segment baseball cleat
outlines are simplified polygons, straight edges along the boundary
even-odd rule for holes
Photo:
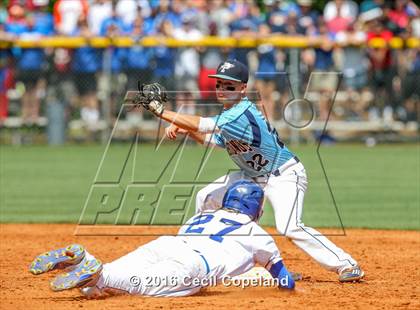
[[[353,267],[347,268],[341,271],[339,275],[339,281],[342,282],[355,282],[359,281],[364,277],[364,273],[362,269],[358,266]]]
[[[101,273],[102,269],[102,264],[100,260],[94,259],[92,260],[87,260],[81,264],[77,265],[75,269],[69,272],[59,275],[50,282],[50,286],[53,291],[60,291],[80,287],[87,286],[91,286],[95,284]]]
[[[63,269],[69,266],[78,264],[82,261],[85,256],[85,251],[83,246],[77,244],[73,244],[63,248],[49,251],[37,256],[31,264],[29,269],[32,274],[36,275],[50,271],[56,269]]]

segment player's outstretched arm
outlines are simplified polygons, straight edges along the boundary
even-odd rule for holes
[[[139,85],[139,91],[136,96],[133,100],[136,105],[141,105],[156,116],[166,121],[190,132],[197,132],[199,128],[200,120],[201,117],[193,115],[183,114],[168,110],[165,108],[164,104],[168,102],[168,96],[165,87],[156,82],[151,84],[145,84]]]
[[[193,138],[196,141],[201,144],[204,144],[206,136],[207,135],[196,132],[191,132],[187,130],[181,128],[173,124],[169,125],[165,130],[166,137],[172,140],[176,139],[177,135],[180,134],[186,134]]]
[[[200,116],[184,114],[168,110],[165,110],[158,116],[162,119],[181,128],[186,130],[191,133],[198,132],[201,117]]]
[[[265,231],[259,226],[255,226],[252,232],[255,235],[259,235],[259,237],[252,239],[254,240],[253,247],[255,261],[266,268],[274,279],[277,279],[278,281],[279,288],[294,289],[295,285],[295,282],[292,276],[285,266],[281,257],[280,252],[274,241],[274,239]]]
[[[165,109],[164,105],[168,100],[166,89],[161,85],[157,83],[145,84],[139,86],[139,91],[133,100],[136,105],[141,105],[156,116],[187,131],[191,134],[198,133],[193,137],[200,140],[205,141],[204,139],[206,135],[202,136],[201,134],[212,133],[216,127],[216,123],[210,118],[204,118],[195,115],[183,114]]]

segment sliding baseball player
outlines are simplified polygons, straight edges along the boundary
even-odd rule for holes
[[[205,287],[218,284],[230,285],[233,277],[245,273],[257,263],[267,269],[273,278],[273,284],[281,288],[292,290],[295,286],[294,279],[283,263],[280,253],[271,236],[258,226],[257,222],[261,216],[264,192],[256,183],[245,180],[239,180],[231,185],[224,196],[222,208],[215,211],[207,211],[193,217],[181,228],[176,236],[163,236],[110,263],[104,265],[79,245],[71,245],[65,248],[50,251],[38,256],[29,267],[32,274],[40,274],[55,269],[67,268],[66,272],[59,275],[51,281],[51,287],[55,292],[79,287],[86,297],[101,297],[107,294],[125,294],[165,297],[185,296],[195,294]]]

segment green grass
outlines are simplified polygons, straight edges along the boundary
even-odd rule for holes
[[[88,203],[83,223],[90,223],[96,219],[98,223],[118,223],[125,224],[158,223],[177,224],[193,213],[195,191],[235,167],[224,151],[214,151],[197,177],[204,149],[193,145],[187,146],[181,156],[177,152],[165,173],[160,173],[176,149],[176,144],[164,144],[160,150],[155,152],[152,144],[140,145],[132,150],[126,161],[130,144],[116,144],[111,146],[102,164]],[[420,198],[419,194],[420,168],[420,145],[401,145],[397,144],[367,148],[362,145],[339,145],[321,148],[321,154],[342,221],[345,227],[383,228],[388,229],[420,229]],[[78,222],[96,175],[105,147],[96,145],[82,146],[71,145],[60,147],[32,146],[18,147],[0,146],[0,222]],[[305,199],[304,220],[307,225],[318,227],[340,227],[340,222],[325,180],[314,146],[291,147],[304,163],[309,179],[309,187]],[[164,188],[157,213],[152,217],[152,207],[146,207],[157,198],[156,183],[158,188]],[[121,210],[107,213],[119,204],[123,189],[134,181],[139,184],[130,187],[123,201]],[[262,224],[272,224],[273,215],[271,208],[267,205]],[[191,180],[199,184],[197,188],[191,187]],[[104,190],[109,196],[103,198]],[[168,185],[172,176],[172,185]]]

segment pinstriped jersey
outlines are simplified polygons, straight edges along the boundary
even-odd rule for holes
[[[245,97],[240,102],[229,109],[225,110],[220,114],[212,118],[216,124],[218,131],[214,136],[214,140],[217,145],[226,149],[231,158],[247,175],[253,177],[269,173],[283,165],[285,162],[294,157],[294,155],[284,144],[279,138],[276,130],[270,126],[263,115],[251,101]]]

